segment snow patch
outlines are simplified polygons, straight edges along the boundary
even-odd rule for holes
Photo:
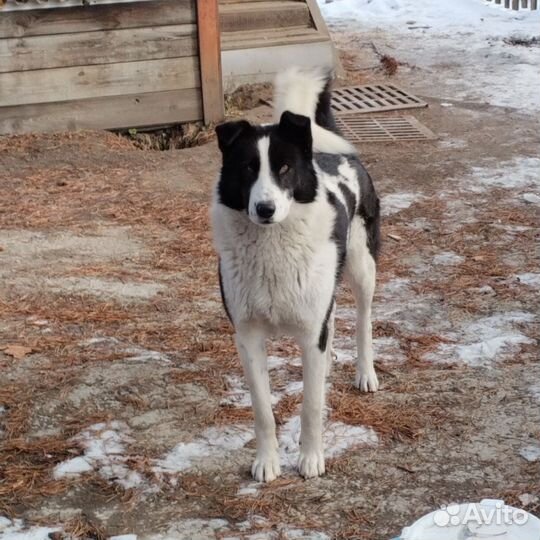
[[[242,378],[236,375],[224,376],[225,383],[227,384],[228,395],[220,401],[220,405],[230,405],[242,408],[251,407],[252,403],[250,393],[246,383]],[[275,403],[274,396],[272,397],[272,402]]]
[[[500,360],[509,355],[518,351],[520,345],[530,343],[534,341],[515,328],[515,324],[532,322],[536,319],[533,314],[521,312],[508,312],[498,314],[467,323],[463,323],[458,334],[449,335],[449,339],[454,339],[456,343],[447,343],[440,345],[436,351],[427,356],[428,360],[439,361],[453,361],[457,359],[471,366],[489,366],[495,361]]]
[[[176,445],[164,458],[156,460],[153,470],[157,473],[164,473],[171,474],[180,472],[190,468],[200,462],[205,458],[218,456],[223,457],[229,452],[240,449],[248,442],[253,439],[254,434],[252,428],[241,425],[228,425],[217,427],[211,427],[205,430],[201,435],[190,442],[182,442]]]
[[[433,258],[433,264],[438,265],[443,265],[447,266],[456,265],[462,263],[465,259],[465,258],[455,253],[450,251],[446,251],[435,255]]]
[[[143,483],[143,479],[139,473],[128,468],[125,455],[126,445],[134,441],[129,435],[130,429],[124,422],[113,421],[111,422],[94,424],[72,439],[84,449],[84,455],[76,457],[58,464],[53,471],[54,478],[59,478],[76,476],[93,470],[99,473],[105,479],[114,481],[126,489],[137,487]]]
[[[312,530],[280,528],[281,536],[288,540],[295,540],[330,540],[331,537],[324,533]]]
[[[167,532],[145,536],[146,540],[185,540],[218,538],[215,533],[229,531],[229,521],[222,519],[205,519],[195,518],[181,520],[169,526]]]
[[[540,273],[524,273],[516,275],[517,280],[521,283],[536,288],[540,288]]]
[[[11,520],[4,516],[0,516],[0,540],[50,540],[49,534],[60,531],[61,529],[57,527],[45,527],[41,526],[25,527],[23,521],[19,519]]]
[[[522,35],[537,35],[540,12],[521,10],[517,12],[504,9],[498,9],[491,3],[484,3],[472,0],[453,0],[449,3],[445,0],[335,0],[329,3],[324,0],[318,0],[323,14],[328,19],[346,19],[350,21],[356,21],[366,27],[396,28],[401,30],[405,27],[412,29],[421,29],[423,33],[441,34],[450,32],[484,36],[502,34],[509,35],[518,32]]]
[[[523,193],[522,198],[526,203],[531,204],[540,205],[540,197],[538,194],[532,193]]]
[[[401,349],[399,340],[391,336],[383,336],[385,337],[374,338],[373,342],[374,358],[376,363],[395,364],[403,363],[407,358]],[[356,358],[356,340],[352,337],[344,336],[335,339],[334,346],[334,351],[336,355],[335,363],[342,364],[354,363]]]
[[[160,361],[168,363],[170,360],[166,354],[160,352],[147,349],[130,344],[123,343],[116,338],[107,336],[99,336],[88,339],[80,344],[84,347],[99,347],[105,349],[111,349],[127,355],[126,360],[137,362]]]
[[[337,457],[349,449],[362,445],[365,446],[375,446],[378,442],[378,437],[373,429],[362,426],[353,426],[345,424],[341,422],[326,421],[323,434],[323,442],[325,450],[325,457],[330,458]],[[280,460],[283,467],[296,467],[299,456],[299,449],[300,431],[301,423],[300,416],[294,416],[282,427],[279,434],[280,452]]]
[[[257,482],[251,482],[246,485],[241,487],[240,487],[236,494],[239,496],[247,496],[256,495],[259,491],[260,487],[264,484]]]
[[[520,456],[530,462],[535,462],[540,461],[540,446],[534,445],[529,445],[522,448],[519,452]]]
[[[530,391],[533,398],[534,399],[540,403],[540,383],[536,383],[538,384],[534,384],[530,387]]]
[[[383,216],[388,216],[399,212],[410,207],[415,202],[423,198],[421,195],[414,193],[409,193],[406,192],[402,193],[396,193],[385,195],[381,200],[381,211]]]
[[[228,388],[229,394],[221,400],[220,405],[227,405],[242,408],[247,408],[252,406],[250,391],[244,378],[239,376],[234,375],[224,377]],[[284,396],[298,393],[302,391],[302,381],[294,381],[287,384],[284,389],[277,391],[273,390],[271,396],[271,404],[276,405]]]
[[[473,167],[471,173],[464,180],[463,185],[473,191],[482,191],[483,186],[490,188],[502,188],[511,189],[535,187],[540,187],[540,158],[522,157],[518,157],[510,161],[504,162],[493,167]]]

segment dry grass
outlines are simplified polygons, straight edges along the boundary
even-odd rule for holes
[[[329,394],[328,401],[331,408],[331,419],[351,425],[359,425],[372,427],[378,434],[384,438],[402,441],[418,439],[427,429],[438,426],[447,418],[446,414],[438,404],[419,404],[413,395],[408,402],[402,402],[398,405],[394,402],[388,403],[375,396],[361,396],[356,388],[342,383],[336,383]]]
[[[65,538],[72,538],[84,540],[106,540],[107,536],[108,536],[105,531],[98,523],[91,519],[86,514],[82,513],[80,515],[68,521],[64,526]]]
[[[393,57],[388,55],[384,55],[380,58],[380,62],[384,72],[388,76],[392,76],[396,74],[398,70],[399,64],[397,60]]]
[[[154,130],[139,131],[134,128],[120,134],[130,140],[134,147],[143,150],[165,151],[169,150],[189,148],[206,144],[215,138],[214,125],[205,125],[203,122],[195,122]]]
[[[262,104],[267,100],[271,99],[273,91],[271,83],[261,83],[259,84],[249,84],[243,85],[225,96],[225,111],[227,117],[232,117],[241,116],[244,111],[254,108]]]
[[[64,479],[56,480],[52,478],[52,470],[56,464],[79,453],[74,444],[62,437],[47,437],[34,440],[29,440],[22,438],[11,438],[0,445],[0,460],[2,464],[0,471],[0,510],[10,513],[10,508],[20,504],[26,504],[38,497],[48,498],[63,492],[69,487],[70,482]]]

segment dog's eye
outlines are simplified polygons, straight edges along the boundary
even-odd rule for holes
[[[247,164],[247,171],[251,174],[255,174],[257,169],[256,163],[255,162],[251,162]]]
[[[279,171],[279,175],[282,176],[283,176],[289,173],[291,169],[287,164],[283,164]]]

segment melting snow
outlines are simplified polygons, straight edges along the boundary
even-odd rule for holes
[[[383,216],[388,216],[410,207],[415,202],[421,199],[421,195],[414,193],[394,193],[383,196],[381,200],[381,210]]]
[[[246,485],[242,487],[237,491],[237,495],[240,496],[256,495],[258,493],[259,489],[262,485],[262,483],[256,482],[251,482]]]
[[[323,442],[325,449],[325,457],[330,458],[335,457],[343,453],[350,448],[362,445],[375,446],[378,442],[378,438],[376,434],[372,429],[361,426],[352,426],[340,422],[326,421],[323,436]],[[293,416],[280,430],[279,436],[280,452],[280,460],[283,467],[295,467],[297,463],[299,455],[299,449],[300,429],[301,423],[300,416]]]
[[[396,364],[404,362],[407,359],[400,346],[399,340],[391,336],[373,338],[373,346],[375,363],[382,362],[380,363]],[[354,363],[356,358],[356,338],[343,336],[336,339],[334,345],[334,351],[336,355],[336,363]]]
[[[234,375],[224,377],[228,391],[228,395],[222,399],[220,403],[223,405],[233,405],[242,408],[251,407],[252,403],[250,393],[246,383],[241,377]],[[272,399],[273,403],[275,403],[275,397],[273,394]]]
[[[522,274],[518,274],[516,277],[519,282],[532,287],[540,288],[540,273],[524,273]]]
[[[523,458],[530,462],[535,462],[540,461],[540,446],[534,445],[530,445],[520,449],[519,453]]]
[[[497,8],[493,5],[471,0],[453,0],[449,2],[445,0],[334,0],[329,3],[325,0],[319,0],[323,14],[328,20],[333,18],[355,20],[365,26],[397,27],[399,29],[406,27],[420,27],[424,30],[428,29],[436,33],[457,32],[484,36],[500,33],[511,34],[517,31],[524,36],[528,31],[536,35],[540,18],[540,13],[522,10],[518,12]]]
[[[433,257],[433,264],[438,265],[455,265],[459,264],[465,260],[463,257],[453,252],[441,252]]]
[[[152,361],[157,361],[170,362],[168,356],[160,352],[147,349],[132,345],[133,344],[125,344],[113,337],[104,336],[91,338],[83,342],[81,346],[88,347],[102,347],[116,350],[127,355],[127,360],[143,362]]]
[[[254,435],[252,427],[241,425],[228,425],[217,427],[211,427],[204,431],[201,435],[190,442],[183,442],[176,445],[163,459],[157,460],[153,470],[158,473],[175,473],[180,472],[189,468],[206,457],[217,456],[222,457],[227,453],[242,448],[246,443],[252,439]]]
[[[225,380],[229,391],[229,394],[221,400],[221,405],[232,405],[241,408],[246,408],[252,406],[250,391],[244,378],[235,375],[233,376],[225,376]],[[302,381],[294,381],[287,384],[284,389],[280,391],[272,390],[271,399],[272,405],[276,405],[284,396],[298,393],[302,391]]]
[[[538,194],[532,193],[526,193],[522,195],[522,198],[526,203],[531,204],[540,205],[540,197]]]
[[[25,528],[22,520],[18,519],[11,520],[0,515],[0,540],[50,540],[49,533],[57,532],[61,530],[60,528],[56,528],[37,526]]]
[[[510,161],[504,162],[492,167],[473,167],[471,174],[464,179],[464,186],[473,191],[481,190],[483,185],[489,188],[505,188],[509,189],[531,187],[535,186],[540,187],[540,158],[518,157]]]
[[[91,426],[73,439],[84,448],[84,455],[76,457],[58,464],[53,471],[54,478],[60,478],[68,476],[76,476],[94,470],[98,472],[103,478],[114,481],[126,489],[136,487],[143,483],[143,479],[139,473],[128,468],[124,454],[126,447],[132,440],[129,435],[130,429],[125,423],[116,421],[105,423],[99,423]]]
[[[530,387],[530,391],[534,399],[540,403],[540,383],[536,383],[538,384],[535,384]]]
[[[506,355],[516,352],[522,344],[532,343],[534,341],[514,327],[516,323],[531,323],[535,318],[533,314],[520,312],[509,312],[498,314],[475,321],[462,324],[460,334],[448,336],[457,342],[450,344],[446,343],[439,346],[437,351],[428,355],[428,359],[433,360],[453,361],[457,359],[471,366],[486,366]]]
[[[215,538],[218,531],[223,532],[229,530],[229,521],[222,519],[184,519],[170,525],[166,533],[152,534],[144,537],[147,540],[187,540],[198,539]]]

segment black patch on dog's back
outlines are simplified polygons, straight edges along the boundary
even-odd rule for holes
[[[336,215],[332,235],[332,239],[336,244],[338,252],[338,261],[336,271],[336,279],[339,280],[341,278],[345,261],[347,246],[347,241],[350,221],[348,217],[346,208],[333,192],[327,190],[327,199],[330,205],[335,208]]]
[[[366,230],[368,246],[370,253],[376,261],[380,248],[380,203],[371,177],[357,156],[347,156],[348,163],[356,170],[360,189],[360,201],[358,207],[358,215],[363,218]]]
[[[338,176],[339,173],[338,169],[340,165],[344,160],[341,154],[337,154],[319,153],[315,153],[314,158],[317,165],[322,171],[332,176]]]
[[[347,206],[348,215],[350,222],[354,216],[356,208],[356,203],[357,203],[355,195],[344,182],[339,182],[338,185],[345,199]]]

